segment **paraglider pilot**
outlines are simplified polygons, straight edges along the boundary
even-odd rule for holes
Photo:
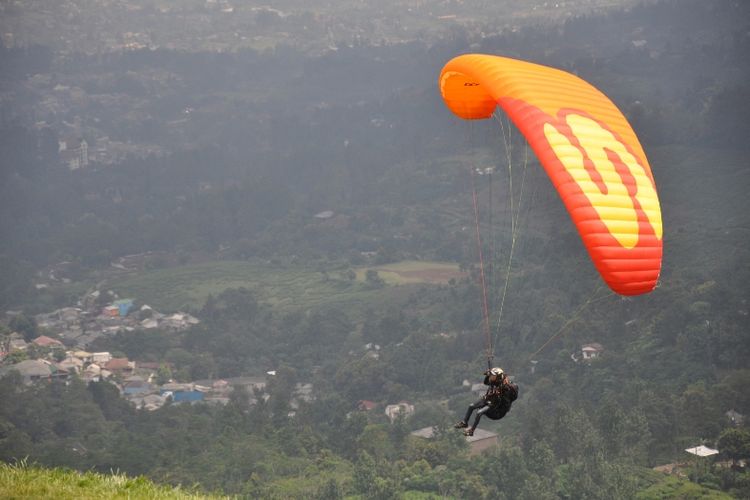
[[[484,396],[476,402],[469,406],[464,419],[455,424],[454,428],[464,428],[464,435],[468,436],[472,436],[482,416],[486,415],[489,419],[498,420],[504,417],[510,409],[512,402],[516,400],[518,395],[518,386],[510,381],[507,377],[502,368],[496,367],[485,372],[484,384],[489,386]],[[471,427],[467,428],[471,413],[477,410],[475,418]]]

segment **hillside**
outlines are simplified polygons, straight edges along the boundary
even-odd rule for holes
[[[750,171],[747,160],[750,149],[750,3],[736,0],[576,0],[572,2],[467,0],[362,2],[282,0],[274,9],[226,0],[192,0],[178,6],[164,0],[70,0],[54,6],[37,0],[1,4],[0,95],[0,428],[0,461],[13,464],[19,456],[51,469],[6,467],[24,485],[41,484],[28,474],[63,474],[70,486],[122,482],[134,490],[147,480],[67,474],[55,467],[106,475],[114,471],[162,484],[252,498],[356,499],[451,498],[514,500],[750,497],[750,333]],[[544,169],[502,112],[485,121],[460,121],[445,107],[436,82],[445,61],[465,52],[499,54],[567,70],[603,90],[633,125],[653,171],[664,223],[662,269],[656,289],[641,296],[619,296],[605,286]],[[484,437],[470,442],[453,426],[482,394],[487,366],[503,366],[521,393],[503,420],[480,420]],[[605,146],[604,151],[630,193],[636,187]],[[717,452],[700,459],[686,451],[700,444]],[[342,18],[356,20],[341,32]]]
[[[61,469],[52,469],[22,464],[15,465],[4,463],[0,465],[0,497],[7,499],[51,499],[66,500],[89,499],[121,499],[136,500],[140,499],[177,500],[204,500],[223,499],[229,497],[184,491],[179,488],[160,486],[142,477],[130,478],[123,474],[102,474],[91,472],[84,473]]]
[[[376,304],[393,302],[408,295],[409,291],[381,293],[382,284],[396,285],[447,284],[450,279],[459,279],[463,277],[456,264],[433,262],[406,262],[358,267],[331,264],[320,267],[319,272],[298,264],[271,263],[264,261],[220,261],[144,272],[129,276],[110,278],[105,285],[114,290],[121,296],[138,297],[140,301],[156,306],[159,310],[174,311],[187,308],[197,309],[203,306],[209,294],[217,295],[229,288],[245,288],[252,289],[260,301],[271,305],[280,312],[321,308],[361,308],[363,304]],[[376,271],[382,283],[369,283],[366,278],[368,271]]]

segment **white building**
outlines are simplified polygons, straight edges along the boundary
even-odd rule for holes
[[[603,353],[604,349],[602,345],[598,343],[590,343],[582,346],[581,351],[583,360],[589,360],[594,359],[598,357]]]
[[[70,170],[74,170],[88,166],[89,162],[88,147],[88,143],[83,138],[74,139],[71,138],[58,141],[58,147],[60,158],[69,168]]]
[[[407,417],[413,414],[415,410],[414,406],[404,401],[402,401],[397,404],[387,405],[385,408],[385,413],[388,417],[392,423],[397,419],[399,415],[404,415],[402,416]]]

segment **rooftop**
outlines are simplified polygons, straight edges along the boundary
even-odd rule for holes
[[[471,443],[490,438],[496,438],[499,434],[479,428],[476,428],[473,436],[466,436],[466,442]],[[436,427],[432,426],[431,427],[427,427],[413,431],[411,435],[428,439],[434,437],[436,429]]]
[[[698,446],[685,449],[685,451],[691,454],[701,457],[705,457],[715,455],[719,453],[719,451],[714,449],[709,448],[703,445]]]

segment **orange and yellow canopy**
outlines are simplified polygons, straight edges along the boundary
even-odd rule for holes
[[[523,61],[491,55],[468,54],[454,58],[445,65],[439,79],[440,90],[447,107],[459,117],[467,120],[490,118],[498,105],[503,109],[525,137],[560,195],[598,271],[612,290],[623,295],[636,295],[652,291],[658,280],[662,257],[662,227],[660,206],[652,173],[642,146],[622,113],[604,94],[582,79],[564,71]]]

